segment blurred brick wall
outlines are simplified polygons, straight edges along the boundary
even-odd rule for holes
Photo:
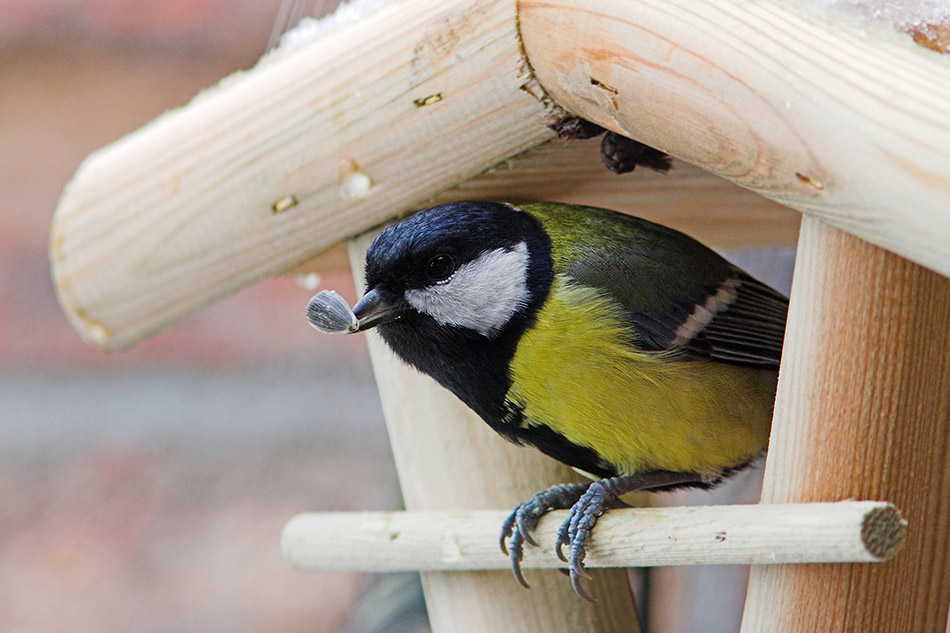
[[[263,51],[280,6],[280,0],[262,0],[255,2],[231,0],[5,0],[0,7],[0,37],[6,48],[27,49],[38,47],[79,46],[113,50],[121,48],[191,54],[207,58],[230,59],[232,63],[253,60]]]
[[[49,276],[46,251],[51,215],[64,185],[87,154],[133,130],[170,108],[186,104],[195,93],[231,72],[252,65],[265,49],[278,9],[278,1],[252,2],[213,0],[160,2],[113,0],[84,1],[76,0],[11,0],[0,4],[0,271],[0,364],[24,366],[71,363],[123,367],[131,363],[219,363],[308,356],[312,353],[363,354],[361,343],[355,338],[314,337],[301,316],[309,294],[286,279],[263,283],[123,355],[112,357],[84,345],[69,328],[54,299]],[[352,282],[343,274],[323,280],[352,296]]]
[[[252,65],[265,48],[280,6],[278,0],[243,2],[239,0],[5,0],[0,11],[0,632],[316,631],[338,631],[365,580],[355,574],[301,574],[279,557],[279,529],[294,512],[312,509],[390,509],[398,503],[395,476],[361,337],[320,337],[303,319],[309,292],[288,279],[270,280],[232,297],[126,353],[108,354],[82,343],[58,308],[50,279],[46,252],[51,216],[63,187],[85,155],[133,130],[231,72]],[[323,281],[354,299],[350,276],[336,273]]]

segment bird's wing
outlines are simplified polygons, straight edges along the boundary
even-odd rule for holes
[[[621,222],[611,219],[610,237],[605,240],[601,230],[597,239],[583,240],[562,260],[562,272],[580,283],[607,293],[625,307],[643,347],[652,351],[680,349],[691,355],[731,363],[776,369],[780,362],[788,303],[783,295],[753,278],[694,240],[680,233],[640,219],[625,216]]]

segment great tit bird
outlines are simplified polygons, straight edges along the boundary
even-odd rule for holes
[[[509,555],[516,578],[527,587],[520,568],[524,542],[535,544],[530,534],[544,514],[553,509],[572,509],[557,538],[557,553],[567,564],[576,593],[588,598],[580,583],[586,546],[597,518],[629,491],[687,486],[708,487],[757,458],[767,446],[787,310],[787,299],[688,236],[651,222],[600,208],[553,203],[511,204],[465,201],[430,208],[382,231],[369,248],[365,271],[367,289],[340,330],[361,331],[373,328],[399,357],[451,391],[501,435],[517,444],[528,444],[598,480],[590,484],[562,484],[540,492],[516,507],[502,528],[501,547]],[[311,323],[320,315],[311,304]]]

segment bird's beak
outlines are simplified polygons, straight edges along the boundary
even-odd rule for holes
[[[398,318],[403,310],[384,298],[377,288],[372,288],[366,292],[352,309],[358,320],[358,331],[365,331],[378,325],[390,322]]]

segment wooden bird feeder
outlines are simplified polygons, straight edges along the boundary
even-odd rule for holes
[[[323,25],[321,35],[285,48],[87,159],[67,188],[54,218],[50,260],[62,307],[87,341],[120,350],[263,278],[327,265],[318,255],[348,242],[356,274],[374,227],[434,202],[463,198],[581,202],[632,212],[675,226],[718,246],[766,245],[793,240],[802,216],[785,347],[761,506],[624,511],[605,516],[590,557],[591,566],[753,562],[743,631],[945,630],[950,594],[950,63],[937,30],[911,37],[886,24],[862,22],[824,6],[766,0],[481,0],[366,0]],[[283,544],[288,558],[306,568],[421,569],[434,631],[541,630],[630,631],[638,627],[623,569],[595,570],[594,605],[579,601],[559,572],[531,569],[532,592],[517,589],[495,544],[499,512],[570,473],[538,453],[509,446],[447,392],[399,363],[371,336],[370,348],[408,513],[300,517],[288,524]],[[554,141],[549,125],[567,111],[669,153],[680,160],[671,174],[618,178],[598,165],[596,143]],[[530,549],[526,567],[552,567],[551,551]],[[549,543],[556,516],[541,522],[542,538]],[[319,543],[332,536],[340,546],[321,553]]]

